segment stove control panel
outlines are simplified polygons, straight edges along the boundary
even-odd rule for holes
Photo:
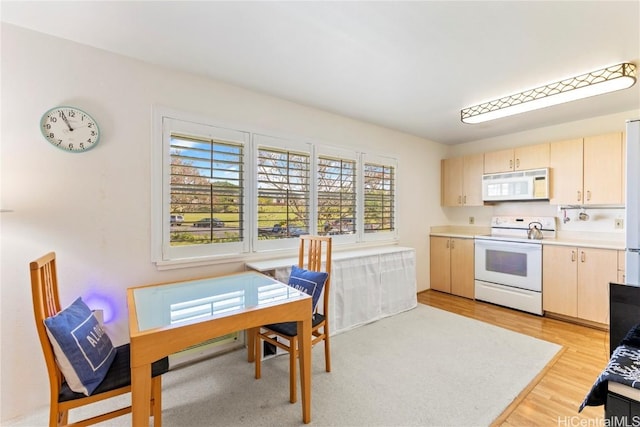
[[[530,224],[535,223],[539,223],[538,228],[545,230],[552,231],[556,230],[556,217],[544,217],[522,216],[496,216],[491,218],[491,228],[506,228],[527,230],[530,228]]]

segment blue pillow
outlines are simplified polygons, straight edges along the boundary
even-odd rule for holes
[[[89,396],[95,390],[105,377],[116,355],[116,351],[110,339],[98,322],[93,313],[79,297],[69,306],[55,315],[44,320],[45,325],[58,365],[72,391]]]
[[[306,293],[312,296],[312,311],[314,311],[318,302],[324,286],[328,278],[328,274],[325,272],[316,272],[300,268],[294,265],[292,268],[288,283],[288,285],[298,290]]]

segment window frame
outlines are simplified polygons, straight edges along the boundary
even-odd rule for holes
[[[258,259],[267,255],[272,257],[276,253],[291,255],[298,246],[298,238],[289,238],[260,240],[258,231],[258,170],[257,157],[259,146],[308,154],[310,162],[309,215],[309,234],[318,234],[318,161],[320,156],[355,161],[356,225],[354,234],[331,235],[335,245],[355,248],[364,244],[395,244],[398,239],[398,192],[398,160],[390,156],[362,152],[334,146],[303,138],[243,125],[221,123],[204,116],[163,107],[154,106],[152,114],[151,171],[151,259],[159,270],[193,266],[209,265],[221,262],[240,262],[250,259]],[[244,185],[243,194],[243,241],[197,245],[171,248],[168,242],[171,229],[170,220],[170,161],[170,131],[164,123],[170,123],[175,130],[188,136],[193,129],[201,129],[201,134],[194,135],[214,138],[243,144]],[[381,164],[394,168],[393,208],[394,230],[365,233],[364,226],[364,170],[367,163]],[[221,133],[210,136],[211,129]]]
[[[159,265],[233,257],[249,253],[250,249],[250,240],[247,233],[250,221],[248,211],[252,208],[246,203],[253,198],[248,193],[250,187],[245,184],[242,203],[244,207],[241,221],[244,226],[244,238],[238,242],[229,242],[198,245],[171,246],[170,241],[171,227],[170,223],[171,187],[170,179],[171,175],[171,153],[170,149],[172,133],[178,133],[204,139],[219,139],[243,145],[245,182],[249,178],[247,167],[252,162],[248,159],[250,150],[250,134],[245,131],[238,131],[227,127],[223,127],[200,118],[191,117],[162,110],[154,113],[154,135],[160,135],[160,143],[153,146],[152,151],[152,207],[151,224],[152,260]]]
[[[282,238],[276,239],[259,239],[258,210],[257,198],[259,194],[257,177],[258,161],[258,153],[261,147],[268,149],[270,148],[279,151],[288,151],[306,154],[309,156],[309,179],[310,183],[309,194],[309,233],[314,235],[315,231],[313,220],[315,217],[314,193],[315,195],[314,174],[314,168],[315,158],[313,146],[310,142],[301,142],[290,139],[256,133],[254,133],[252,139],[253,146],[252,150],[255,161],[251,166],[256,175],[250,185],[256,190],[250,208],[254,214],[252,226],[252,246],[255,252],[261,252],[286,249],[297,248],[299,243],[297,237]]]

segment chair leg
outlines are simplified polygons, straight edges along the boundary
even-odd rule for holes
[[[157,376],[152,379],[152,394],[151,411],[150,411],[153,416],[153,423],[154,427],[162,427],[162,389],[161,376]]]
[[[331,368],[330,347],[330,340],[328,332],[325,329],[324,348],[325,354],[325,358],[326,372],[331,372]]]
[[[298,341],[297,337],[292,337],[289,344],[290,362],[290,403],[296,403],[297,399],[297,386],[296,379],[297,375],[296,367],[298,360]]]
[[[68,420],[69,410],[61,410],[57,401],[58,400],[54,401],[52,399],[50,407],[49,426],[52,427],[66,426],[68,424]]]
[[[68,412],[62,412],[58,410],[57,402],[51,402],[50,408],[49,419],[49,427],[58,427],[67,424],[67,416]]]
[[[254,353],[255,371],[255,379],[261,379],[261,370],[262,348],[262,341],[260,337],[260,331],[259,329],[255,335],[254,342],[254,349],[255,355]]]

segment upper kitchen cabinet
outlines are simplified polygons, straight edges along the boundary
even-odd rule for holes
[[[621,132],[584,138],[584,170],[583,174],[584,188],[584,204],[624,204],[623,187],[623,178],[624,174],[623,167],[624,162],[623,153],[623,141]]]
[[[614,133],[592,137],[550,143],[551,191],[550,203],[559,205],[566,204],[597,205],[613,204],[618,205],[624,203],[623,192],[623,144],[622,133]]]
[[[533,169],[544,168],[549,166],[549,152],[550,148],[548,143],[540,144],[515,148],[486,153],[484,155],[484,173],[494,173]]]
[[[472,155],[442,160],[441,164],[442,200],[442,206],[482,206],[482,179],[484,159],[484,154]]]

